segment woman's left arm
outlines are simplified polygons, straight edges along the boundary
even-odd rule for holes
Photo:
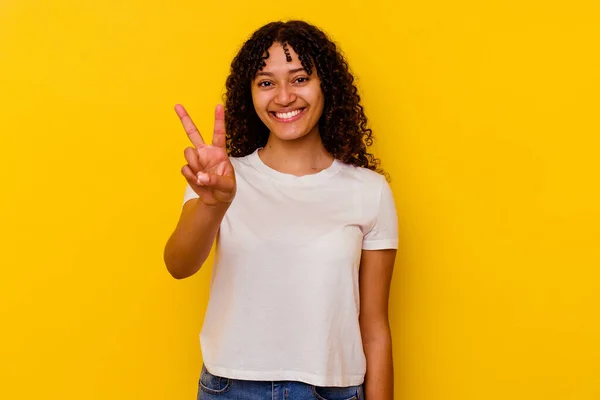
[[[366,400],[390,400],[394,398],[393,389],[394,379],[392,353],[392,342],[388,316],[389,295],[393,269],[396,255],[396,249],[386,249],[384,250],[363,250],[361,258],[359,283],[360,287],[360,315],[359,319],[364,351],[366,356],[367,368],[364,386]]]

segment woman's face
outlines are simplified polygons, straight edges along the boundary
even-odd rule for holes
[[[269,49],[269,58],[265,60],[266,65],[263,69],[258,71],[252,83],[252,95],[254,107],[259,117],[272,134],[283,140],[294,140],[310,134],[318,134],[318,121],[322,113],[324,105],[324,97],[320,85],[321,81],[317,74],[316,69],[312,68],[311,76],[305,71],[295,51],[287,44],[285,50],[280,43],[274,43]],[[286,50],[290,57],[291,61],[286,58]]]

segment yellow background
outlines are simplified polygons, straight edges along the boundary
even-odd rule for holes
[[[230,61],[245,38],[260,25],[274,19],[303,18],[324,28],[343,48],[355,73],[377,141],[375,149],[391,177],[400,215],[402,243],[393,282],[392,311],[397,399],[418,400],[474,400],[487,399],[600,400],[600,205],[599,174],[600,13],[597,1],[548,2],[544,1],[376,1],[230,2],[109,0],[101,2],[65,0],[3,0],[0,6],[0,222],[1,226],[0,331],[0,399],[193,399],[201,362],[198,338],[204,312],[210,268],[180,282],[170,278],[162,261],[162,249],[178,218],[185,184],[179,173],[187,140],[171,107],[178,102],[185,104],[209,140],[214,106],[221,98]]]

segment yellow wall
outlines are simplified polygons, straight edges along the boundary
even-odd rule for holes
[[[342,45],[355,71],[378,142],[376,149],[391,175],[401,217],[402,247],[393,284],[392,309],[397,398],[415,400],[462,400],[499,399],[588,400],[600,398],[600,201],[598,180],[600,63],[598,2],[577,0],[560,7],[549,1],[375,1],[231,2],[110,0],[99,2],[66,0],[3,0],[0,6],[0,179],[1,268],[0,289],[0,399],[192,399],[201,362],[197,337],[207,297],[209,269],[186,281],[177,281],[169,277],[162,261],[162,248],[178,216],[184,182],[179,173],[187,140],[171,107],[178,101],[186,105],[206,135],[210,136],[214,103],[220,100],[230,60],[245,37],[269,19],[305,18],[325,28]]]

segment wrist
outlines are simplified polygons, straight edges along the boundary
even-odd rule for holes
[[[201,198],[197,198],[194,208],[197,213],[205,215],[208,213],[209,215],[213,215],[216,217],[221,217],[225,214],[231,203],[229,202],[224,202],[218,201],[214,203],[205,203]]]

